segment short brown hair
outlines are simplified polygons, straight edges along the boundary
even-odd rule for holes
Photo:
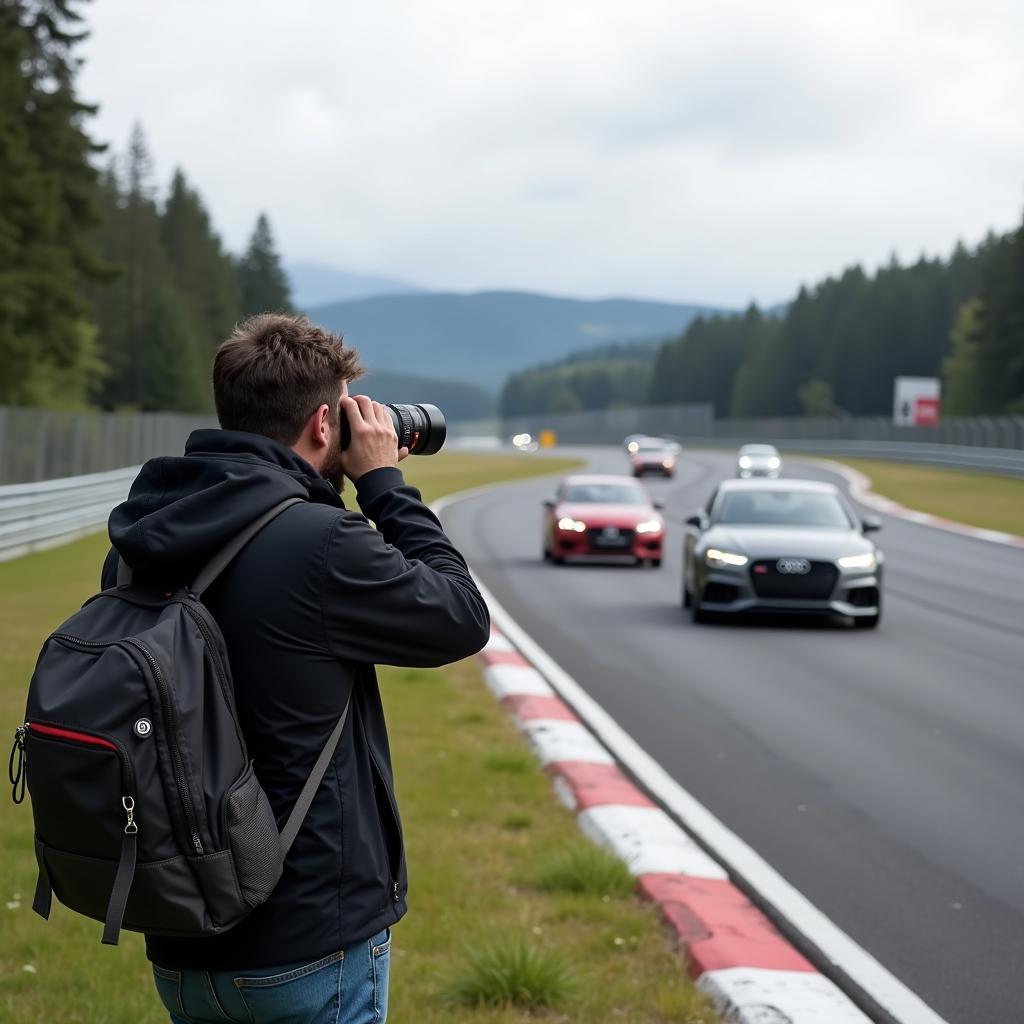
[[[344,346],[343,337],[314,324],[305,316],[264,312],[235,326],[231,336],[221,344],[214,359],[213,382],[216,411],[222,428],[261,434],[288,446],[296,442],[308,417],[324,403],[331,407],[333,419],[337,414],[338,395],[344,381],[354,381],[363,375],[357,350]]]

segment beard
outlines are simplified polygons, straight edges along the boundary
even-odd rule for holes
[[[344,490],[345,478],[342,466],[343,456],[340,431],[337,434],[330,450],[326,456],[322,467],[320,471],[322,476],[330,482],[340,494]]]

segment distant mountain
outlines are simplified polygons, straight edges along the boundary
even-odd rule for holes
[[[385,276],[350,273],[329,265],[301,262],[288,265],[286,271],[291,283],[292,299],[296,308],[303,309],[327,303],[385,294],[419,292],[419,287],[406,281]]]
[[[492,394],[476,384],[455,380],[445,380],[418,375],[383,371],[371,371],[351,386],[351,394],[369,394],[377,401],[387,403],[429,403],[438,406],[450,421],[478,420],[495,416],[498,404]]]
[[[711,307],[625,299],[583,300],[523,292],[492,291],[469,294],[420,292],[415,294],[379,296],[318,306],[309,311],[312,318],[341,333],[362,352],[364,363],[370,368],[472,382],[496,393],[509,374],[529,366],[554,361],[580,349],[614,342],[655,340],[680,334],[697,315],[722,311]]]

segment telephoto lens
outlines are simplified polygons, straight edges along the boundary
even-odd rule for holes
[[[399,448],[406,447],[413,455],[429,455],[437,453],[443,445],[446,438],[446,422],[443,414],[437,406],[430,404],[399,404],[389,403],[384,405],[393,420]],[[350,442],[350,433],[347,417],[342,412],[342,448],[347,449]]]

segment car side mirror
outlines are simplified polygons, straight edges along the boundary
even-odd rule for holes
[[[664,502],[660,501],[653,501],[653,509],[660,511],[664,510],[665,506]]]
[[[700,529],[704,529],[704,518],[702,514],[698,513],[686,518],[685,523],[687,526],[691,526]]]
[[[550,510],[554,509],[556,505],[556,500],[550,498],[543,501],[543,507]]]
[[[879,518],[872,516],[867,516],[862,521],[862,533],[877,532],[882,528],[882,523]]]

